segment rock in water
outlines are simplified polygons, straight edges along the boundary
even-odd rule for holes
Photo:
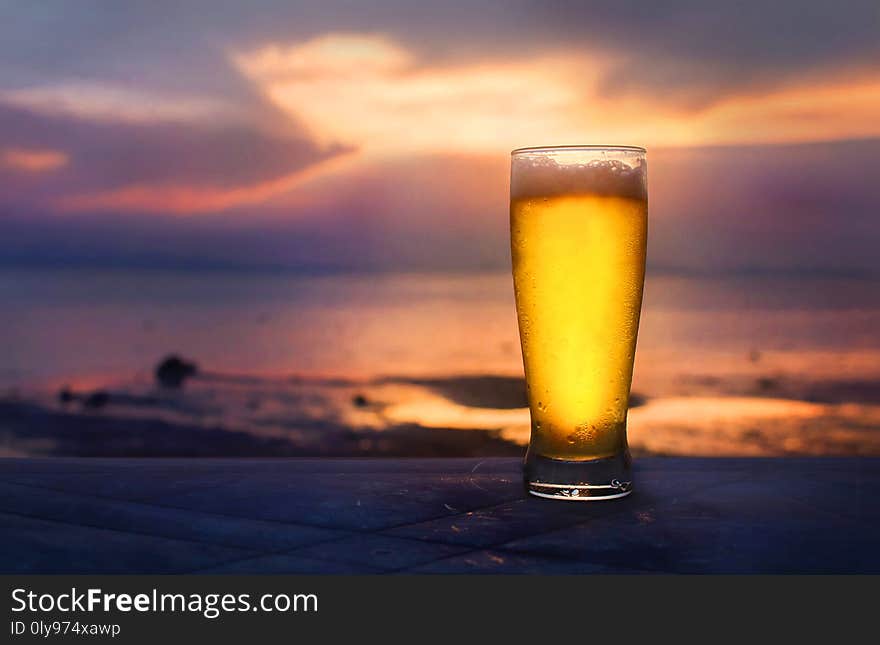
[[[83,404],[85,407],[97,409],[103,407],[109,403],[110,397],[108,393],[102,390],[96,390],[83,399]]]
[[[369,400],[362,394],[356,394],[352,399],[352,404],[356,407],[360,408],[364,408],[369,406]]]
[[[155,376],[157,381],[162,387],[169,388],[178,388],[182,387],[186,379],[196,374],[198,370],[197,364],[185,360],[176,355],[170,355],[160,362],[155,371]]]

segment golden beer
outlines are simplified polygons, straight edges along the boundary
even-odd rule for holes
[[[513,271],[517,310],[532,425],[525,469],[528,489],[537,495],[573,499],[619,498],[631,490],[630,461],[626,437],[626,422],[644,281],[647,232],[646,164],[644,150],[635,148],[562,147],[513,151],[510,216]]]

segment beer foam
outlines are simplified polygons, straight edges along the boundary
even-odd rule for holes
[[[584,163],[559,162],[550,155],[525,153],[513,155],[511,179],[511,198],[516,199],[577,194],[592,194],[622,197],[641,200],[647,200],[646,169],[644,159],[635,160],[633,165],[614,159],[594,159]]]

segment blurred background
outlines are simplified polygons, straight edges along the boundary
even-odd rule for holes
[[[518,146],[583,143],[638,144],[649,148],[649,266],[630,421],[631,446],[636,454],[713,455],[880,454],[880,37],[878,2],[446,2],[442,3],[309,1],[2,2],[0,28],[0,455],[216,456],[355,455],[519,455],[529,435],[507,248],[509,151]]]

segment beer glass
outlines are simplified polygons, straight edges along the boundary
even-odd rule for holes
[[[510,217],[513,272],[517,312],[531,420],[531,435],[523,469],[527,490],[536,496],[572,500],[615,499],[632,491],[631,462],[626,435],[626,424],[644,281],[647,234],[646,150],[627,146],[562,146],[518,149],[512,152]]]

